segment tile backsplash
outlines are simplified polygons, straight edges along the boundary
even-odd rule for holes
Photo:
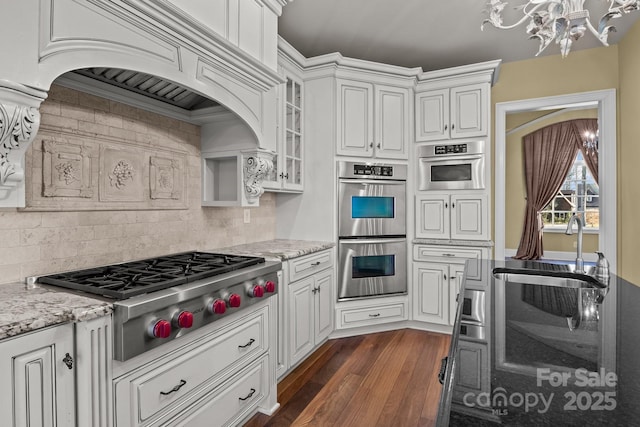
[[[251,208],[250,223],[244,224],[243,208],[203,208],[200,204],[201,171],[200,158],[200,128],[194,125],[66,88],[53,85],[48,98],[41,106],[41,132],[52,134],[116,138],[120,141],[179,150],[187,153],[187,209],[175,210],[128,210],[125,202],[121,210],[99,211],[28,211],[12,209],[0,209],[0,284],[22,281],[27,277],[101,265],[190,250],[211,250],[220,247],[273,239],[275,235],[275,194],[265,193],[260,199],[260,207]],[[37,136],[27,156],[26,175],[30,173],[39,142]]]

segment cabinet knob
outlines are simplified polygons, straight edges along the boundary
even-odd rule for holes
[[[447,276],[448,275],[444,274],[444,280],[447,280]]]
[[[287,172],[284,176],[285,179],[289,179],[289,175]]]
[[[445,203],[444,206],[446,208],[448,208],[448,203]]]
[[[451,130],[453,131],[455,128],[455,124],[451,124]]]
[[[455,203],[452,203],[451,206],[453,208],[455,208]]]
[[[377,148],[380,149],[381,147],[381,143],[377,143]]]
[[[447,131],[448,129],[448,125],[445,124],[444,126],[444,130]]]
[[[369,147],[372,148],[373,148],[374,143],[372,142],[370,142]]]
[[[283,172],[279,174],[280,178],[283,178],[284,180],[284,173]]]
[[[62,360],[62,362],[69,368],[67,369],[72,369],[73,367],[73,363],[74,361],[72,357],[69,353],[66,353],[65,357]]]

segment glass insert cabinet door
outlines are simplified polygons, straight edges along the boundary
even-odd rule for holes
[[[303,191],[303,185],[303,130],[303,84],[301,79],[287,74],[286,70],[282,70],[287,82],[279,88],[279,116],[277,154],[274,158],[274,168],[270,175],[266,177],[263,184],[266,189],[292,191]]]
[[[285,146],[284,155],[285,159],[284,171],[284,175],[280,177],[285,181],[286,185],[296,187],[302,185],[303,174],[302,165],[302,87],[301,83],[291,78],[287,78],[286,86],[285,117]]]

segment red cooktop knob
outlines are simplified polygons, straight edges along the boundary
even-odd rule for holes
[[[220,299],[215,299],[211,305],[210,306],[210,311],[214,314],[224,314],[226,311],[226,304],[224,300]]]
[[[240,307],[241,303],[241,299],[240,295],[236,294],[230,294],[228,298],[228,303],[230,307]]]
[[[183,311],[178,314],[177,319],[177,326],[181,328],[191,328],[193,324],[194,317],[192,313],[188,311]]]
[[[276,285],[275,282],[271,281],[267,281],[264,286],[266,292],[271,293],[275,292]]]
[[[251,296],[255,298],[259,298],[264,296],[265,289],[264,286],[260,285],[254,285],[252,289],[250,295]]]
[[[159,320],[153,324],[151,330],[151,336],[155,338],[168,338],[171,334],[171,323],[165,320]]]

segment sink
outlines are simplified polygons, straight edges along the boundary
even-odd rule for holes
[[[497,267],[493,269],[493,276],[497,279],[510,282],[528,284],[569,288],[604,288],[608,286],[599,280],[594,276],[595,266],[587,266],[584,273],[575,271],[575,265],[569,264],[549,264],[539,263],[538,268],[527,268]]]

